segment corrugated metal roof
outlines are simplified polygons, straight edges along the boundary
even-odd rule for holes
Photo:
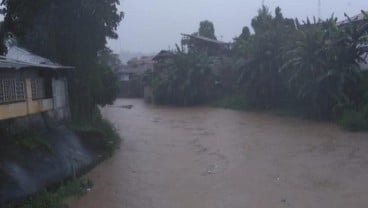
[[[352,17],[346,18],[346,19],[341,21],[336,24],[338,25],[342,25],[349,24],[351,20],[352,22],[359,21],[367,20],[367,19],[363,13],[361,13]]]
[[[67,66],[63,66],[59,64],[53,62],[45,58],[33,54],[25,49],[16,46],[12,46],[8,48],[8,52],[6,56],[0,56],[0,69],[21,69],[30,68],[51,69],[73,69],[74,67]]]
[[[183,34],[181,35],[185,37],[193,38],[203,41],[212,43],[220,45],[231,45],[231,43],[224,42],[222,41],[216,40],[209,38],[197,35]]]
[[[173,55],[174,54],[170,51],[166,50],[161,50],[161,51],[151,59],[154,61],[158,61],[160,59],[169,57]]]
[[[19,69],[23,68],[30,67],[29,64],[22,62],[21,62],[14,60],[7,59],[6,57],[2,56],[0,56],[0,69]]]
[[[32,53],[27,50],[16,46],[13,46],[8,48],[8,51],[6,55],[7,58],[21,61],[36,64],[40,64],[57,65],[48,59],[38,56]]]

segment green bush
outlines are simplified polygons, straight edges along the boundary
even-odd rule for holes
[[[121,139],[114,126],[108,121],[102,118],[102,117],[99,111],[96,111],[96,112],[92,119],[88,121],[74,121],[69,127],[75,131],[90,132],[95,132],[99,133],[103,135],[105,140],[105,144],[106,152],[110,155],[108,156],[112,156],[116,149],[118,149],[119,145],[120,145]]]
[[[189,106],[204,103],[211,94],[213,87],[213,75],[211,67],[213,60],[204,53],[199,51],[189,51],[188,53],[183,49],[177,47],[176,51],[172,52],[171,57],[167,60],[158,62],[155,66],[155,70],[152,76],[152,81],[147,82],[147,77],[145,78],[146,82],[151,84],[154,97],[154,102],[158,104],[184,106]]]
[[[362,110],[364,118],[367,120],[368,120],[368,104],[364,106]]]
[[[74,179],[62,185],[54,191],[44,190],[37,195],[26,200],[24,204],[18,207],[21,208],[65,208],[69,207],[64,203],[64,200],[70,197],[75,196],[80,197],[87,193],[88,189],[93,188],[93,184],[90,180]]]
[[[238,110],[249,110],[252,108],[247,99],[244,95],[238,94],[233,94],[235,95],[226,96],[222,98],[211,103],[211,106],[221,108],[233,109]]]
[[[16,144],[22,147],[30,150],[39,149],[44,149],[50,151],[51,151],[51,147],[49,139],[46,138],[42,135],[36,132],[26,131],[25,131],[15,135],[15,140]]]
[[[349,110],[344,112],[339,122],[342,127],[350,131],[355,131],[368,130],[368,121],[363,112],[359,111]]]

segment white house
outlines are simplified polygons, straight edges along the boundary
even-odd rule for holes
[[[0,129],[5,121],[16,119],[26,119],[31,116],[43,113],[47,113],[51,117],[59,120],[68,118],[70,114],[68,99],[68,85],[66,77],[66,72],[74,68],[72,67],[62,66],[58,64],[54,63],[49,60],[35,55],[22,48],[16,47],[10,47],[7,56],[0,56]]]

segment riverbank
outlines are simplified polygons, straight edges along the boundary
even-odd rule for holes
[[[301,106],[295,105],[290,105],[287,107],[279,107],[268,109],[259,109],[250,103],[246,96],[239,94],[231,94],[222,97],[213,101],[208,105],[212,107],[228,109],[245,111],[256,112],[265,112],[273,115],[299,118],[311,120],[317,122],[321,120],[314,117],[309,114],[306,109]],[[368,108],[360,111],[352,110],[347,110],[342,113],[339,118],[332,119],[323,121],[334,122],[339,125],[342,129],[349,131],[356,132],[362,131],[363,132],[368,132]]]
[[[67,127],[63,125],[59,125],[45,128],[40,132],[23,132],[19,134],[2,138],[0,157],[0,204],[6,204],[10,203],[8,207],[14,207],[20,205],[23,207],[33,207],[42,208],[38,205],[43,203],[43,207],[48,208],[59,207],[64,199],[71,195],[80,193],[91,183],[75,178],[86,173],[106,158],[111,156],[119,144],[120,138],[114,131],[113,127],[106,121],[101,118],[83,125],[75,123]],[[66,184],[63,180],[67,180]]]

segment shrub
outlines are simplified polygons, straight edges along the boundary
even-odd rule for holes
[[[339,122],[342,127],[350,131],[355,131],[368,130],[368,121],[363,112],[359,111],[349,110],[344,112]]]
[[[18,207],[21,208],[65,208],[69,207],[63,201],[69,197],[75,196],[80,197],[84,195],[88,190],[93,187],[93,183],[90,180],[74,179],[62,185],[54,191],[44,190],[37,195],[26,200],[24,204]]]
[[[116,149],[118,149],[119,145],[120,145],[121,139],[114,126],[108,121],[102,118],[101,114],[97,109],[96,112],[92,119],[88,121],[74,121],[69,127],[75,131],[86,132],[90,132],[94,133],[95,132],[100,134],[104,136],[105,142],[105,146],[106,152],[110,155],[108,156],[112,156]]]
[[[44,149],[50,151],[51,151],[51,148],[50,141],[42,135],[36,132],[26,131],[25,131],[15,135],[15,140],[16,144],[22,147],[30,150],[39,149]]]
[[[247,110],[251,109],[251,105],[249,103],[247,99],[244,95],[238,94],[232,94],[234,95],[226,96],[224,97],[211,103],[211,106],[215,107],[232,109],[241,110]]]
[[[172,52],[171,57],[166,60],[158,62],[155,66],[155,70],[152,76],[151,84],[154,97],[154,102],[158,104],[186,106],[200,104],[204,102],[208,98],[213,87],[213,76],[211,67],[212,60],[204,53],[197,51],[191,50],[187,52],[177,47],[176,51]]]

